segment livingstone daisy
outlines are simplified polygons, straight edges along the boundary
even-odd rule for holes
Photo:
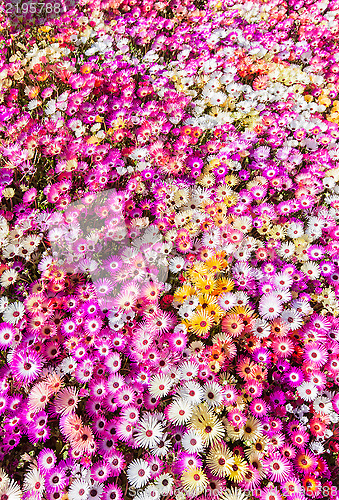
[[[246,461],[241,457],[237,455],[233,455],[231,463],[228,466],[226,472],[226,476],[231,480],[235,482],[239,482],[242,481],[248,469],[248,465]]]
[[[19,301],[15,302],[7,305],[7,306],[3,312],[2,316],[4,321],[9,323],[15,325],[22,319],[25,313],[25,307],[23,303]]]
[[[165,375],[155,375],[151,380],[149,388],[150,394],[156,397],[166,396],[169,392],[171,388],[172,384],[172,382],[169,376]]]
[[[204,392],[204,398],[207,403],[209,407],[213,408],[219,406],[222,402],[224,398],[223,388],[218,384],[214,382],[210,382],[205,385]]]
[[[247,496],[248,496],[247,491],[241,488],[231,487],[226,489],[220,496],[221,500],[246,500]]]
[[[13,326],[9,323],[3,322],[0,326],[0,346],[1,350],[3,350],[9,347],[12,343],[14,339],[15,331]]]
[[[9,500],[20,500],[22,497],[23,493],[18,483],[13,480],[7,480],[9,481],[4,481],[2,485],[0,487],[0,491],[1,495],[5,497]]]
[[[129,481],[131,485],[137,488],[144,486],[149,480],[151,476],[151,469],[147,461],[141,459],[137,459],[132,461],[129,465],[127,469],[127,476]]]
[[[190,467],[185,469],[180,479],[187,494],[190,498],[194,498],[204,492],[208,484],[208,480],[206,475],[201,468],[197,467]]]
[[[283,310],[283,306],[281,301],[275,294],[271,293],[270,294],[264,295],[261,299],[259,305],[259,310],[260,314],[264,319],[271,320],[277,318]]]
[[[225,430],[222,424],[215,415],[208,410],[206,406],[203,404],[197,406],[194,410],[190,420],[189,426],[196,430],[201,432],[204,441],[207,445],[215,443],[221,440],[224,435]]]
[[[192,415],[193,409],[193,405],[188,401],[184,398],[180,397],[167,406],[165,410],[165,414],[168,420],[173,423],[179,425],[184,424],[189,421]]]
[[[246,422],[243,428],[244,433],[243,434],[243,439],[249,442],[250,443],[252,443],[262,436],[262,426],[259,420],[253,417],[250,417]]]
[[[184,449],[190,453],[199,453],[203,451],[205,447],[203,438],[202,434],[198,431],[191,429],[189,429],[183,436],[181,442]]]
[[[213,320],[211,316],[205,311],[201,311],[200,313],[195,314],[189,319],[188,323],[188,327],[191,332],[196,334],[200,337],[204,338],[207,336],[209,331],[213,324]]]
[[[291,472],[291,466],[287,459],[278,453],[273,453],[270,457],[264,460],[264,469],[271,480],[276,481],[280,483],[286,480],[289,476]]]
[[[151,448],[157,444],[161,439],[163,435],[163,427],[161,422],[159,422],[156,418],[149,414],[148,414],[140,420],[137,425],[134,434],[134,438],[138,445],[148,448]]]
[[[297,387],[298,392],[300,396],[301,397],[306,401],[312,401],[317,397],[318,393],[318,391],[316,385],[312,382],[308,382],[304,381],[301,385]]]
[[[213,446],[212,446],[206,460],[208,467],[215,476],[221,477],[225,477],[229,467],[232,464],[233,458],[232,452],[228,449],[226,443],[220,442]]]
[[[15,378],[23,383],[27,383],[31,382],[37,378],[41,371],[43,366],[43,360],[40,355],[31,349],[27,349],[26,351],[16,352],[10,361],[10,364],[13,375]]]
[[[78,403],[78,392],[75,388],[71,386],[63,389],[59,391],[54,401],[55,409],[56,412],[61,415],[66,415],[73,412],[76,408]]]
[[[29,409],[35,413],[45,408],[48,402],[52,393],[47,383],[41,382],[34,385],[30,392],[28,400],[28,405]]]
[[[72,482],[68,491],[68,495],[70,499],[71,500],[79,500],[87,498],[90,490],[90,484],[86,481],[82,479],[77,479],[77,478],[72,481]]]

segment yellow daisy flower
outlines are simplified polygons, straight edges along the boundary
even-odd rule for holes
[[[185,469],[181,477],[181,481],[187,493],[191,496],[195,497],[199,495],[204,492],[207,487],[208,483],[208,479],[206,475],[200,467],[190,467]]]
[[[211,275],[205,275],[201,276],[194,280],[194,286],[197,291],[201,293],[210,293],[215,289],[216,283],[214,279]]]
[[[205,265],[208,269],[209,270],[216,272],[218,272],[224,268],[224,258],[220,256],[215,256],[205,261]]]
[[[204,442],[206,445],[215,444],[223,438],[224,434],[224,429],[223,424],[219,420],[212,412],[208,410],[206,404],[201,404],[196,406],[191,417],[190,423],[190,427],[201,432],[203,437]]]
[[[235,192],[231,194],[224,197],[223,201],[227,207],[230,207],[235,206],[238,200],[238,196]],[[231,175],[229,180],[228,178],[228,181],[229,185],[234,185],[238,184],[238,180],[236,177],[232,176]]]
[[[179,302],[177,303],[182,303],[190,296],[195,294],[193,287],[189,284],[184,284],[184,285],[176,290],[174,294],[174,301]]]
[[[227,436],[231,439],[232,442],[237,440],[242,439],[242,438],[244,431],[242,427],[235,427],[228,423],[227,419],[225,418],[224,424],[226,429]]]
[[[216,322],[226,314],[226,310],[225,312],[218,304],[211,303],[206,309],[206,311],[214,320]]]
[[[277,224],[279,225],[274,225],[271,229],[268,235],[274,239],[281,240],[285,239],[286,232],[286,228],[281,225]]]
[[[199,262],[194,264],[194,265],[191,269],[187,271],[187,276],[194,284],[195,280],[204,275],[208,273],[208,269],[205,264],[204,262]]]
[[[212,305],[213,304],[217,304],[217,299],[212,295],[208,294],[204,294],[199,296],[199,302],[201,304],[197,307],[200,309],[197,310],[204,310],[208,308],[208,306]]]
[[[257,439],[262,437],[262,427],[260,421],[254,417],[249,417],[246,423],[243,428],[244,433],[242,439],[251,443],[255,442]]]
[[[207,312],[203,311],[202,311],[193,315],[190,319],[188,323],[189,325],[189,330],[199,336],[205,338],[213,324],[213,320],[211,316],[209,316]]]
[[[233,462],[233,456],[230,450],[228,449],[226,444],[220,441],[216,446],[212,447],[207,457],[206,461],[209,468],[213,474],[219,477],[225,477],[229,467]]]
[[[218,295],[222,293],[225,293],[233,290],[234,286],[234,281],[228,278],[221,278],[217,280],[215,289],[213,290],[213,294]]]
[[[232,462],[227,468],[226,475],[229,479],[233,481],[238,482],[242,481],[246,473],[249,469],[247,462],[240,456],[236,455],[235,454],[232,458]]]

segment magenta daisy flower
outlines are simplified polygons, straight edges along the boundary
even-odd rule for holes
[[[120,407],[126,407],[134,403],[136,398],[135,391],[130,387],[126,385],[125,385],[119,389],[115,394],[115,399],[117,403]]]
[[[308,442],[310,438],[309,434],[305,431],[301,429],[299,430],[293,431],[290,437],[292,444],[296,446],[298,448],[304,448]]]
[[[103,500],[122,500],[123,498],[123,493],[120,487],[114,484],[109,484],[105,487]]]
[[[41,469],[46,473],[52,470],[53,469],[57,459],[55,454],[53,450],[46,448],[45,448],[39,453],[38,462],[39,469]]]
[[[314,367],[319,368],[325,364],[328,358],[327,348],[322,344],[318,342],[314,342],[305,346],[304,352],[303,356],[305,360],[312,364]]]
[[[262,399],[258,398],[254,398],[250,404],[250,410],[253,414],[255,417],[259,418],[267,414],[268,410],[268,406],[266,402]]]
[[[264,470],[266,471],[267,475],[272,481],[282,483],[288,479],[292,470],[288,460],[279,453],[275,452],[268,457],[264,459],[263,464],[264,462]]]
[[[61,490],[67,485],[69,480],[63,468],[59,467],[57,467],[48,472],[45,476],[45,485],[46,491],[51,493],[56,492],[59,490]]]
[[[15,379],[24,384],[30,383],[38,377],[43,367],[43,361],[39,354],[35,350],[31,349],[27,349],[24,351],[20,351],[15,353],[9,363],[13,375]]]
[[[3,322],[5,323],[0,324],[0,350],[3,350],[9,347],[13,341],[15,334],[15,330],[13,326],[9,323]]]
[[[304,376],[301,369],[293,367],[286,372],[286,373],[284,378],[287,384],[292,388],[297,387],[303,382],[304,378]]]
[[[107,459],[111,469],[111,476],[115,477],[119,476],[119,475],[125,466],[126,464],[123,453],[118,451],[114,451]]]

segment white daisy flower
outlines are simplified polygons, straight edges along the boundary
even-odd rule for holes
[[[77,478],[72,483],[68,491],[68,496],[70,500],[85,500],[89,497],[90,486],[86,480]]]
[[[101,483],[97,481],[96,481],[91,485],[89,493],[89,498],[92,500],[101,500],[104,494],[104,485]]]
[[[3,320],[10,323],[15,325],[16,324],[23,318],[25,311],[25,307],[23,303],[18,301],[8,305],[3,313]]]
[[[270,293],[261,297],[259,305],[259,313],[264,319],[269,320],[277,318],[281,313],[283,309],[282,301],[278,298],[275,293]]]
[[[135,431],[134,438],[138,445],[143,447],[150,448],[154,446],[159,442],[162,437],[163,433],[163,427],[161,423],[155,418],[150,414],[146,414],[139,422]]]
[[[151,449],[151,453],[153,456],[157,456],[161,457],[165,456],[169,453],[172,448],[172,443],[171,439],[168,438],[168,434],[164,434],[160,441],[154,445]]]
[[[320,455],[324,453],[325,449],[323,445],[320,441],[313,441],[309,445],[308,444],[310,451],[317,455]]]
[[[325,396],[318,396],[313,402],[313,406],[314,410],[316,413],[320,413],[328,415],[332,412],[333,409],[332,404],[330,399],[329,399]]]
[[[320,268],[318,264],[314,262],[307,262],[302,265],[301,270],[303,272],[310,278],[314,280],[314,279],[318,279],[320,275]]]
[[[179,366],[179,372],[178,377],[182,380],[190,380],[197,376],[198,372],[198,366],[196,363],[189,361],[185,361],[184,363]]]
[[[161,474],[158,478],[157,477],[154,483],[160,494],[161,495],[167,495],[171,493],[173,488],[174,482],[174,480],[172,476],[168,473],[163,473],[165,474]]]
[[[144,486],[149,480],[151,476],[151,469],[149,465],[145,460],[141,459],[134,459],[129,465],[127,469],[127,477],[130,484],[136,488],[140,488]]]
[[[19,486],[14,480],[10,480],[0,486],[0,494],[1,498],[6,498],[6,500],[20,500],[22,497],[22,492]]]
[[[235,293],[236,305],[240,306],[244,306],[248,303],[250,298],[246,293],[242,291],[239,291]]]
[[[305,300],[293,300],[291,304],[293,308],[303,315],[307,315],[313,312],[313,310],[309,304],[309,302]]]
[[[304,233],[304,228],[302,223],[296,223],[294,222],[290,224],[287,229],[287,234],[289,237],[294,239],[297,238],[301,237]]]
[[[316,386],[312,382],[308,382],[304,381],[297,389],[298,393],[300,397],[306,401],[314,401],[314,400],[317,396],[318,390]]]
[[[283,242],[279,250],[276,252],[280,255],[279,256],[286,260],[288,260],[294,255],[295,249],[295,245],[291,242]]]
[[[136,496],[135,495],[134,500],[156,500],[160,498],[160,494],[159,492],[154,485],[150,485],[150,486],[145,489],[145,490],[138,492]]]
[[[241,247],[235,251],[233,255],[235,259],[236,259],[239,261],[248,261],[251,255],[251,250],[248,249],[242,246],[243,247]]]
[[[3,296],[5,297],[0,297],[0,313],[3,313],[8,305],[9,303],[8,297],[7,297]]]
[[[205,446],[204,441],[202,435],[199,431],[193,429],[189,429],[184,435],[181,441],[183,448],[190,453],[198,453],[203,451]]]
[[[156,375],[152,377],[149,387],[149,393],[153,396],[157,397],[157,398],[165,396],[168,394],[172,386],[172,381],[170,377],[166,375],[160,374],[161,375]]]
[[[200,384],[194,381],[188,381],[184,386],[180,388],[177,394],[177,395],[185,400],[186,400],[192,405],[196,405],[200,403],[203,399],[203,389],[200,385]]]
[[[218,304],[223,310],[227,311],[232,308],[236,305],[236,295],[231,292],[227,292],[222,294],[218,297]]]
[[[269,336],[271,332],[271,328],[269,324],[269,323],[260,319],[256,319],[254,324],[253,331],[254,335],[260,339],[265,338]]]
[[[284,288],[276,287],[276,289],[273,293],[277,299],[278,298],[282,303],[290,302],[292,298],[292,295],[289,289],[288,288]]]
[[[225,101],[227,96],[226,95],[225,93],[221,92],[213,92],[213,93],[208,89],[206,90],[210,92],[209,96],[208,94],[208,99],[211,105],[214,106],[218,106],[222,105]]]
[[[179,316],[185,319],[190,319],[194,314],[194,308],[191,307],[187,305],[182,305],[178,310],[178,312]]]
[[[4,259],[11,259],[18,255],[19,251],[19,247],[18,245],[10,244],[3,249],[2,254],[2,255]]]
[[[281,313],[281,317],[283,321],[289,325],[290,330],[295,330],[301,327],[303,323],[303,315],[294,309],[286,309]]]
[[[15,283],[18,277],[19,273],[13,269],[6,269],[1,275],[0,280],[0,284],[5,288],[6,288]]]
[[[223,392],[222,388],[218,383],[214,382],[208,382],[204,387],[204,398],[208,405],[209,406],[213,408],[218,406],[222,403],[224,395]]]
[[[8,486],[10,482],[10,479],[7,473],[1,468],[0,469],[0,491]]]
[[[144,500],[158,500],[156,499],[160,498],[160,494],[159,489],[153,484],[148,485],[146,488],[143,492],[148,497]]]
[[[69,356],[65,358],[64,358],[60,364],[59,367],[62,372],[66,374],[67,373],[73,373],[76,368],[78,363],[77,362],[73,357]]]
[[[281,272],[278,272],[274,277],[274,284],[279,287],[284,288],[289,288],[293,283],[293,279],[289,274]]]
[[[23,489],[25,491],[30,491],[35,493],[39,493],[41,495],[45,490],[45,481],[43,476],[41,475],[39,470],[35,467],[34,467],[26,474],[24,478]]]
[[[166,409],[166,414],[169,421],[177,425],[182,425],[190,420],[192,414],[193,408],[189,401],[179,397],[179,398],[172,402]]]

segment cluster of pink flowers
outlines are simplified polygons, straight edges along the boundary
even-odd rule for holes
[[[186,500],[274,500],[339,499],[339,125],[339,1],[335,1],[163,0],[82,0],[47,4],[42,12],[37,12],[32,1],[0,7],[0,500]]]

